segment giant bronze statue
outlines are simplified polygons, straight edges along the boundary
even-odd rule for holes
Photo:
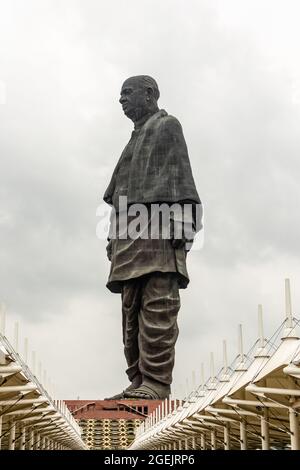
[[[128,368],[126,372],[131,383],[125,390],[109,399],[119,399],[124,398],[163,399],[169,396],[175,355],[175,345],[178,335],[177,317],[180,306],[179,289],[187,287],[189,280],[186,265],[186,258],[195,234],[201,227],[201,204],[194,182],[185,141],[179,121],[164,110],[158,108],[159,91],[156,81],[151,77],[142,75],[128,78],[122,86],[120,100],[125,115],[133,121],[134,127],[131,137],[118,162],[104,196],[104,201],[111,205],[114,224],[119,230],[121,217],[126,213],[128,224],[135,217],[129,212],[136,204],[143,205],[148,211],[146,229],[153,225],[152,206],[171,207],[175,204],[180,207],[193,207],[184,217],[178,217],[175,212],[169,211],[169,231],[167,237],[160,217],[159,228],[155,227],[153,237],[150,229],[145,236],[145,229],[138,237],[124,236],[124,227],[108,237],[107,253],[111,266],[107,287],[111,292],[121,293],[122,303],[122,317],[124,350]]]

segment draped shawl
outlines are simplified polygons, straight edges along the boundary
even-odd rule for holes
[[[182,128],[178,120],[163,110],[159,110],[147,120],[139,132],[130,165],[128,183],[128,204],[139,203],[151,203],[160,202],[173,203],[188,200],[197,204],[201,203],[196,189]],[[116,177],[119,167],[122,163],[122,158],[125,153],[125,148],[117,164],[108,187],[103,197],[104,201],[111,205],[116,183]]]

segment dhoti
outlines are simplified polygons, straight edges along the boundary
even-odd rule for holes
[[[138,374],[168,385],[172,384],[172,371],[174,366],[175,350],[175,345],[178,335],[177,315],[180,307],[178,280],[176,273],[168,273],[154,272],[137,278],[124,281],[122,287],[123,344],[128,367],[127,372],[130,382]]]

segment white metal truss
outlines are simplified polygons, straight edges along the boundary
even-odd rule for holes
[[[141,424],[137,431],[136,437],[130,448],[134,450],[143,449],[196,449],[200,450],[211,449],[239,450],[254,449],[289,449],[300,450],[299,425],[300,391],[300,342],[297,330],[298,322],[292,314],[290,287],[289,280],[285,280],[285,301],[286,307],[285,320],[268,342],[264,337],[262,319],[262,307],[259,305],[259,337],[246,356],[243,352],[243,344],[241,327],[239,333],[239,348],[238,355],[229,368],[227,364],[226,345],[224,349],[224,366],[216,378],[212,366],[210,379],[193,392],[183,401],[175,402],[175,408],[167,401]]]
[[[83,450],[87,448],[82,439],[80,428],[63,401],[53,399],[27,365],[18,354],[4,335],[0,331],[0,449],[15,450],[62,450],[66,449]]]

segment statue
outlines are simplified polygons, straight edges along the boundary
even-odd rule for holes
[[[111,228],[113,224],[116,234],[111,229],[108,238],[107,253],[111,266],[107,287],[111,292],[121,293],[122,303],[122,317],[124,350],[128,368],[126,372],[131,383],[124,391],[107,399],[163,399],[169,396],[175,355],[175,345],[178,334],[177,317],[180,306],[179,288],[187,288],[189,279],[186,267],[186,257],[196,232],[201,229],[201,205],[192,174],[186,145],[179,121],[165,111],[159,109],[157,104],[160,94],[156,81],[152,77],[142,75],[128,78],[122,86],[120,100],[125,115],[133,121],[134,127],[131,137],[122,154],[113,173],[110,183],[104,195],[104,201],[112,206]],[[125,214],[126,221],[125,229],[135,218],[129,211],[137,205],[143,205],[147,211],[147,219],[138,237],[123,236],[124,226],[120,231],[121,219]],[[167,238],[161,221],[158,229],[153,216],[149,212],[154,206],[156,215],[158,207],[170,208],[174,204],[181,209],[187,206],[192,208],[184,218],[169,210],[168,225],[169,230]],[[150,227],[154,226],[155,236],[148,236]]]

